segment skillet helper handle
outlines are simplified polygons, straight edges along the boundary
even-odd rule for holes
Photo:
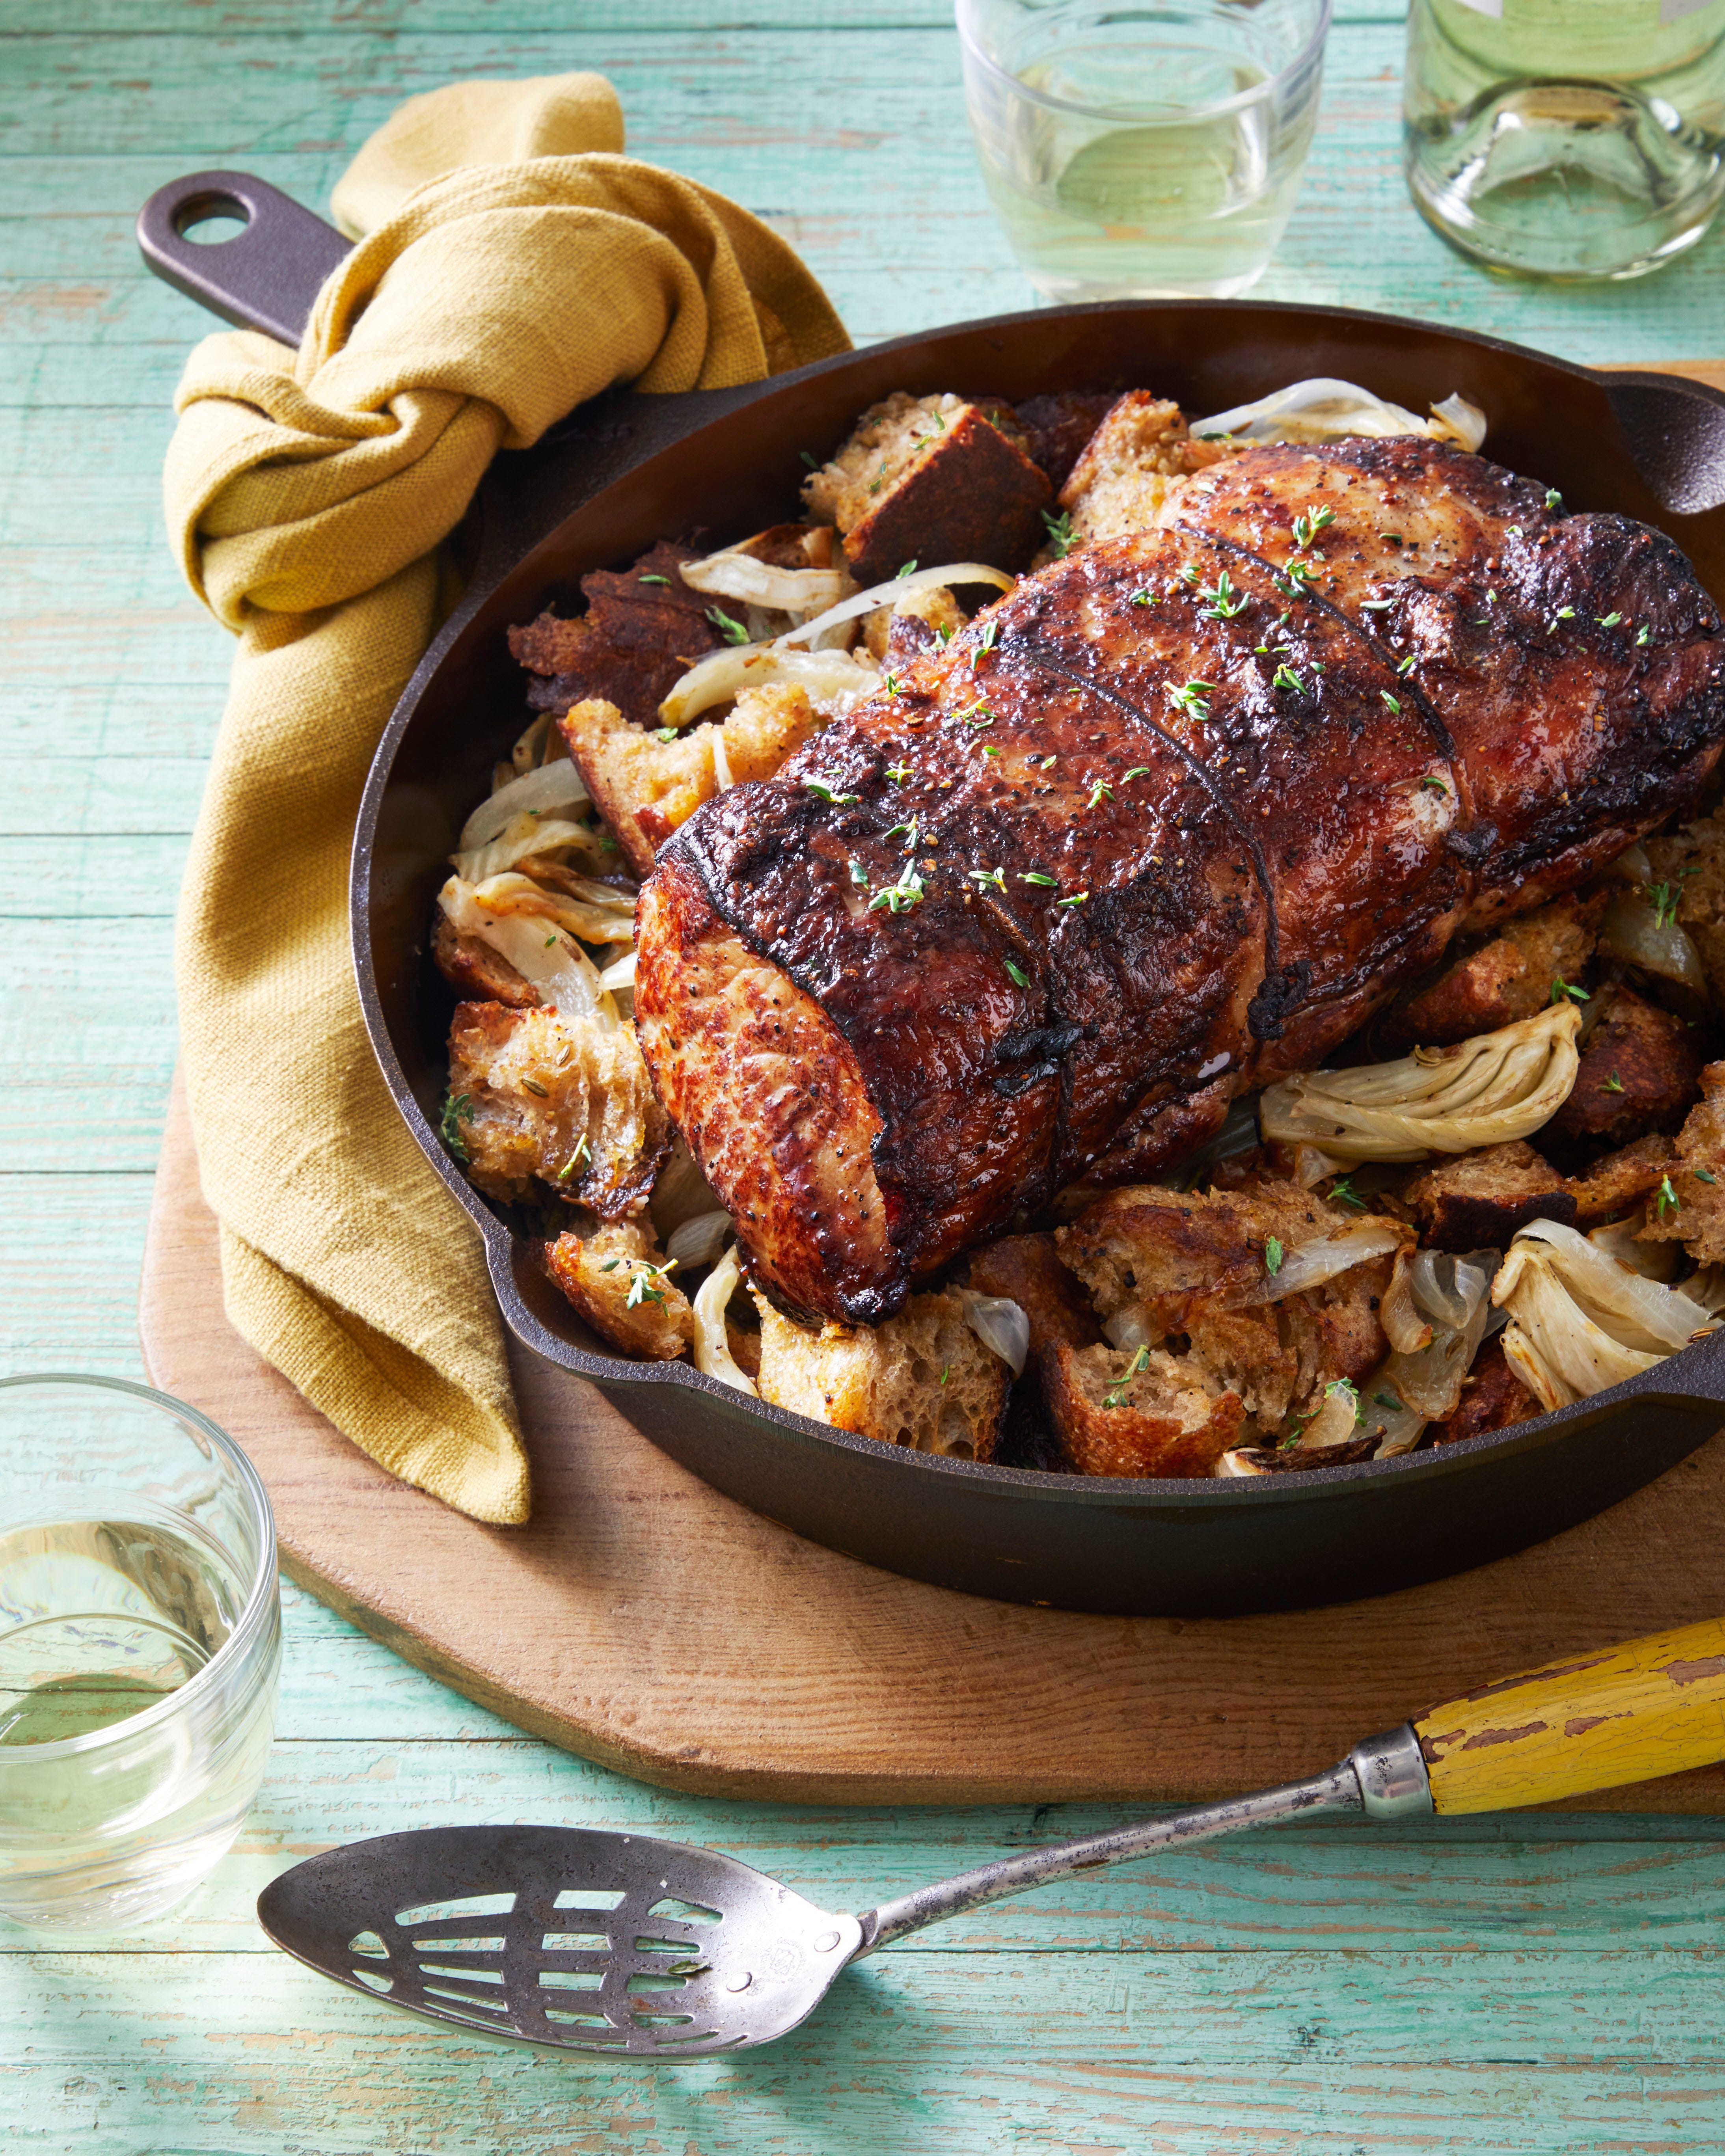
[[[1560,1661],[1478,1689],[1432,1709],[1413,1723],[1427,1765],[1434,1808],[1440,1814],[1463,1814],[1535,1804],[1648,1779],[1725,1759],[1725,1618],[1717,1618]]]
[[[147,265],[159,278],[223,319],[297,347],[324,281],[351,251],[351,244],[341,233],[270,183],[240,172],[211,171],[181,177],[155,192],[137,218],[136,239]],[[218,216],[244,218],[244,228],[227,239],[204,244],[187,236],[198,223]]]

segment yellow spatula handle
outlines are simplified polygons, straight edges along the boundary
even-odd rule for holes
[[[1559,1659],[1542,1668],[1489,1684],[1430,1710],[1414,1723],[1427,1764],[1435,1808],[1440,1814],[1462,1814],[1532,1804],[1635,1782],[1725,1759],[1725,1619],[1714,1619],[1611,1648]]]

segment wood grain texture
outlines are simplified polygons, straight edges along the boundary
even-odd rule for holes
[[[289,1573],[406,1658],[532,1732],[650,1782],[684,1790],[812,1801],[1182,1800],[1275,1783],[1315,1770],[1412,1710],[1551,1656],[1613,1645],[1677,1605],[1699,1618],[1719,1592],[1708,1561],[1725,1520],[1725,1442],[1719,1441],[1613,1512],[1536,1550],[1456,1579],[1333,1610],[1218,1621],[1096,1618],[988,1603],[897,1578],[809,1544],[712,1491],[655,1450],[591,1389],[523,1353],[514,1367],[535,1475],[534,1518],[521,1530],[485,1527],[394,1481],[343,1440],[234,1334],[222,1317],[214,1224],[199,1194],[183,1101],[176,1094],[158,1171],[140,1312],[146,1362],[156,1383],[204,1409],[244,1444],[270,1491]],[[1644,1779],[1633,1801],[1645,1810],[1725,1810],[1725,1767]]]

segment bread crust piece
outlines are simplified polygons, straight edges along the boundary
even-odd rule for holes
[[[794,1324],[757,1293],[762,1325],[757,1388],[763,1400],[876,1440],[945,1456],[986,1461],[993,1457],[1012,1373],[971,1331],[956,1294],[915,1296],[898,1315],[874,1328],[828,1324],[813,1331]]]
[[[1645,841],[1655,884],[1665,884],[1669,896],[1676,898],[1676,923],[1687,932],[1697,949],[1716,1002],[1725,1007],[1725,805],[1671,834]]]
[[[1725,1060],[1706,1066],[1699,1075],[1703,1099],[1687,1116],[1678,1135],[1668,1170],[1669,1190],[1676,1203],[1661,1203],[1658,1185],[1638,1241],[1678,1241],[1699,1265],[1725,1264]]]
[[[623,572],[594,572],[579,581],[588,611],[578,618],[564,619],[549,612],[507,633],[511,653],[529,673],[528,701],[531,709],[561,712],[578,703],[600,698],[615,706],[624,718],[643,726],[655,724],[658,706],[679,678],[701,657],[721,646],[724,638],[706,614],[714,602],[682,584],[680,564],[701,558],[697,549],[663,541]]]
[[[1505,1250],[1516,1231],[1539,1217],[1572,1225],[1577,1219],[1577,1199],[1563,1178],[1526,1141],[1516,1140],[1443,1160],[1407,1185],[1403,1194],[1427,1246],[1459,1255],[1485,1248]]]
[[[444,978],[464,1000],[493,1001],[515,1008],[535,1008],[541,999],[537,990],[490,945],[480,937],[459,932],[439,908],[434,920],[431,945],[433,958]]]
[[[637,1219],[605,1224],[588,1236],[570,1232],[536,1246],[542,1267],[573,1306],[607,1340],[629,1355],[646,1359],[674,1360],[693,1342],[693,1311],[681,1291],[661,1270],[665,1259],[650,1229]],[[646,1274],[640,1295],[632,1306],[629,1299],[638,1276]]]
[[[1060,491],[1060,507],[1070,516],[1076,540],[1088,542],[1117,537],[1151,528],[1168,511],[1191,473],[1230,453],[1224,449],[1193,443],[1179,406],[1146,391],[1131,391],[1114,400],[1088,439]]]
[[[1102,1345],[1080,1349],[1062,1340],[1054,1343],[1041,1368],[1045,1404],[1074,1465],[1086,1475],[1127,1477],[1208,1476],[1220,1455],[1239,1441],[1246,1412],[1239,1396],[1231,1391],[1218,1393],[1200,1367],[1190,1359],[1154,1350],[1130,1377],[1134,1355]]]
[[[1500,1338],[1493,1338],[1482,1347],[1464,1384],[1461,1399],[1454,1414],[1444,1420],[1427,1426],[1432,1444],[1440,1445],[1507,1427],[1544,1412],[1539,1402],[1528,1392],[1508,1363]]]
[[[1692,1045],[1692,1033],[1681,1018],[1645,1000],[1626,987],[1595,992],[1609,1003],[1588,1040],[1570,1095],[1553,1118],[1551,1128],[1570,1137],[1603,1139],[1619,1146],[1656,1131],[1674,1131],[1697,1099],[1703,1059]]]
[[[1450,966],[1438,980],[1386,1015],[1376,1035],[1386,1048],[1449,1045],[1537,1014],[1551,999],[1554,981],[1579,984],[1596,947],[1598,926],[1610,894],[1601,891],[1586,895],[1570,895],[1505,925],[1502,935]]]
[[[1047,478],[1025,451],[1009,408],[990,403],[999,424],[975,404],[949,396],[917,398],[899,392],[864,414],[852,436],[831,462],[805,481],[804,493],[812,513],[837,525],[851,573],[864,588],[895,576],[908,559],[925,565],[977,560],[1009,571],[1025,566],[1043,536],[1043,515],[1054,499]]]
[[[608,1219],[617,1219],[645,1200],[670,1145],[669,1125],[652,1090],[630,1025],[592,1017],[567,1019],[554,1008],[512,1009],[498,1003],[464,1003],[454,1013],[449,1039],[449,1086],[455,1123],[466,1148],[468,1174],[478,1188],[503,1202],[527,1199],[539,1188],[582,1204]]]
[[[1630,1214],[1656,1191],[1675,1158],[1675,1149],[1670,1138],[1656,1134],[1644,1137],[1596,1163],[1585,1175],[1566,1178],[1566,1187],[1576,1201],[1575,1225],[1583,1232]]]

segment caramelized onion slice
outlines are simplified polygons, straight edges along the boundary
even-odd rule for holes
[[[700,1287],[692,1304],[694,1327],[694,1360],[697,1369],[751,1396],[758,1397],[757,1386],[731,1355],[725,1322],[726,1308],[741,1281],[741,1268],[735,1247],[725,1254]]]
[[[1604,955],[1640,968],[1649,973],[1683,984],[1704,998],[1708,995],[1708,981],[1699,954],[1688,932],[1672,920],[1663,919],[1642,891],[1625,891],[1614,896],[1601,921],[1598,948]]]
[[[912,593],[943,586],[988,584],[1005,593],[1014,589],[1017,579],[998,569],[978,562],[963,562],[912,570],[850,596],[822,613],[783,634],[776,641],[779,649],[813,640],[829,629],[893,603]]]
[[[470,852],[498,839],[516,817],[528,814],[541,819],[555,810],[586,805],[590,797],[578,767],[566,757],[531,769],[495,791],[473,811],[461,830],[457,851]]]
[[[448,880],[438,896],[440,906],[458,932],[475,936],[495,950],[538,991],[542,1001],[570,1018],[593,1014],[614,1025],[620,1022],[614,999],[602,986],[598,969],[571,935],[542,911],[506,911],[483,905],[477,888],[457,875]],[[526,884],[527,878],[511,879]]]
[[[660,722],[668,726],[681,726],[715,706],[731,701],[747,688],[786,683],[803,688],[812,704],[827,714],[838,714],[878,690],[880,677],[866,658],[830,649],[808,653],[767,643],[727,648],[708,654],[678,680],[658,709]]]
[[[796,616],[813,616],[833,607],[843,595],[846,578],[841,570],[808,568],[798,570],[770,565],[742,551],[724,550],[680,567],[682,583],[701,593],[733,599]]]
[[[1318,1286],[1368,1260],[1401,1249],[1413,1234],[1399,1224],[1375,1221],[1347,1230],[1337,1236],[1291,1246],[1286,1250],[1277,1270],[1256,1285],[1244,1300],[1252,1303],[1277,1302],[1289,1296]]]
[[[1411,434],[1456,440],[1476,451],[1487,432],[1485,414],[1456,394],[1432,407],[1433,418],[1428,420],[1355,384],[1330,377],[1303,380],[1265,397],[1190,424],[1194,438],[1221,436],[1259,442],[1319,442],[1353,436],[1386,437]]]
[[[1569,1095],[1579,1062],[1575,1043],[1580,1019],[1574,1004],[1567,1003],[1450,1048],[1416,1050],[1411,1056],[1389,1063],[1296,1075],[1267,1089],[1259,1111],[1265,1135],[1296,1147],[1312,1146],[1339,1164],[1366,1160],[1414,1160],[1430,1152],[1456,1153],[1527,1136],[1549,1119]]]

